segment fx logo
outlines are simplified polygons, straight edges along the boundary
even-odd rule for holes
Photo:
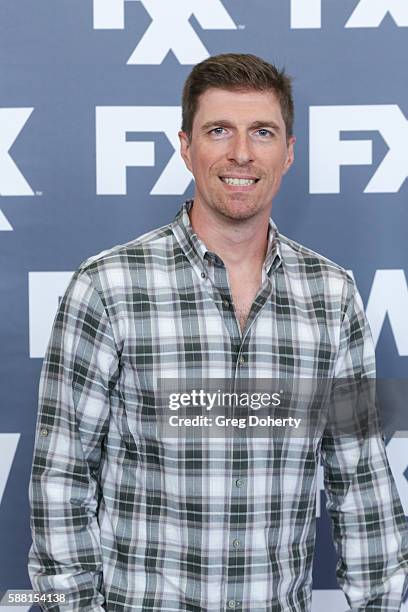
[[[398,105],[350,105],[346,106],[318,106],[310,107],[310,141],[309,145],[310,165],[310,193],[340,193],[340,167],[346,165],[372,165],[372,140],[341,140],[341,132],[379,131],[389,149],[364,190],[364,193],[395,193],[399,191],[408,175],[408,158],[406,152],[406,144],[408,140],[408,122]]]
[[[360,0],[345,25],[346,28],[374,28],[379,27],[386,16],[390,15],[398,27],[408,27],[408,3],[404,0]],[[309,29],[322,27],[322,0],[291,0],[291,28],[296,29]]]
[[[151,17],[152,21],[128,60],[126,64],[146,64],[157,65],[162,63],[169,51],[173,52],[180,64],[195,64],[208,57],[209,53],[189,21],[193,14],[203,29],[224,30],[238,29],[234,22],[220,0],[177,0],[173,2],[168,2],[161,0],[139,0]],[[124,29],[125,13],[125,2],[134,0],[93,0],[93,13],[94,29]]]
[[[377,269],[375,273],[365,311],[370,328],[374,346],[378,343],[384,324],[388,318],[396,347],[400,357],[404,357],[408,356],[408,323],[406,315],[408,311],[408,286],[404,269]],[[347,271],[354,279],[354,275],[352,269]]]
[[[33,191],[9,153],[18,136],[26,123],[34,108],[0,108],[0,196],[30,196],[35,195]],[[12,227],[0,209],[0,231],[12,231]]]
[[[150,192],[151,195],[183,195],[193,177],[186,168],[182,159],[176,152],[179,146],[177,133],[180,125],[181,117],[181,107],[159,106],[161,107],[113,106],[112,107],[96,107],[96,166],[97,188],[97,195],[126,195],[126,169],[133,166],[150,167],[155,165],[155,157],[154,142],[127,141],[127,133],[148,132],[164,132],[175,151]]]

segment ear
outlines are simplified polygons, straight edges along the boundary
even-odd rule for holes
[[[287,147],[287,157],[284,166],[283,174],[287,174],[286,173],[289,169],[293,163],[294,159],[294,145],[296,141],[296,140],[295,136],[291,136],[288,140]]]
[[[184,161],[186,166],[190,172],[192,172],[191,155],[190,144],[190,140],[186,132],[180,131],[179,130],[178,134],[180,142],[180,153]]]

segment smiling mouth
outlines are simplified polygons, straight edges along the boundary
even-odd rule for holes
[[[252,185],[258,182],[260,180],[257,178],[241,178],[227,177],[223,177],[219,176],[220,180],[224,183],[229,185],[238,186],[247,186]]]

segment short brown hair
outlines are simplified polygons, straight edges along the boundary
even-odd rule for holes
[[[193,122],[198,106],[199,98],[208,88],[214,88],[246,91],[250,90],[265,91],[272,90],[278,99],[285,124],[287,138],[293,135],[294,107],[292,93],[291,78],[285,74],[284,69],[280,70],[273,65],[254,55],[248,54],[227,53],[210,57],[198,64],[193,68],[184,85],[182,99],[182,124],[181,129],[191,138]]]

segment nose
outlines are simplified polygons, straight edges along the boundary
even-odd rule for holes
[[[249,137],[247,134],[242,134],[236,133],[230,141],[230,146],[228,152],[228,159],[235,162],[240,165],[244,165],[254,160],[254,156],[251,145]]]

